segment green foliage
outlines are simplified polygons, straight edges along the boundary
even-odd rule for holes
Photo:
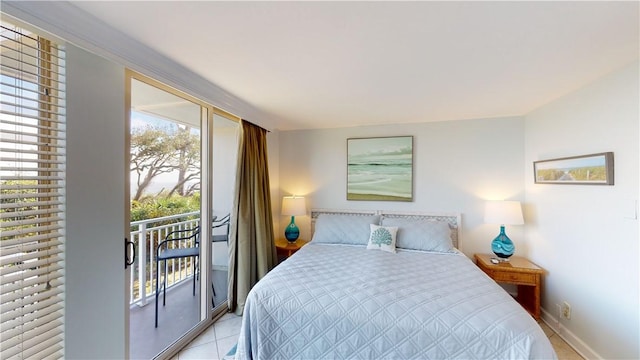
[[[32,203],[36,201],[36,197],[29,197],[29,195],[37,193],[39,191],[34,187],[39,183],[35,180],[5,180],[0,182],[0,193],[4,196],[0,203],[7,205],[9,204]],[[15,207],[7,206],[2,211],[5,218],[1,220],[3,231],[8,231],[32,227],[36,227],[37,224],[26,225],[22,224],[13,226],[5,226],[8,222],[25,221],[36,219],[37,215],[23,215],[27,212],[38,210],[38,208],[33,206],[27,206]],[[11,196],[20,195],[16,198]]]
[[[37,184],[37,180],[4,180],[0,182],[0,193],[4,195],[13,195],[17,194],[26,195],[37,192],[38,191],[34,189]],[[0,201],[3,203],[10,203],[23,202],[25,198],[23,196],[23,200],[13,199],[4,199]],[[36,199],[31,197],[30,201],[34,201]]]
[[[603,166],[597,166],[595,167],[584,167],[572,169],[566,172],[564,170],[556,169],[550,169],[538,170],[537,173],[538,180],[545,181],[552,181],[561,179],[564,176],[576,181],[602,181],[606,180],[605,167]]]
[[[131,203],[131,212],[130,217],[132,222],[142,220],[156,218],[173,215],[197,211],[200,211],[200,193],[198,192],[186,197],[175,194],[167,197],[162,193],[156,196],[146,197],[140,200],[133,200]]]
[[[539,181],[551,181],[559,179],[563,174],[564,176],[564,171],[555,169],[546,169],[544,170],[538,170],[537,172],[537,176]]]
[[[584,181],[602,181],[606,180],[605,167],[603,166],[596,167],[583,167],[574,169],[569,172],[575,180]]]

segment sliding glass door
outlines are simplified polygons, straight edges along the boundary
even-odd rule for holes
[[[128,271],[129,341],[129,358],[152,358],[160,354],[164,356],[183,346],[211,323],[213,318],[227,308],[228,261],[228,239],[234,195],[237,160],[239,118],[137,73],[127,71],[127,110],[129,157],[129,206],[126,217],[130,227],[130,237],[138,256]]]
[[[169,347],[207,318],[207,312],[202,309],[202,293],[208,294],[208,288],[201,285],[210,282],[208,274],[202,271],[201,263],[210,259],[203,250],[211,247],[201,239],[211,231],[203,231],[203,227],[211,226],[209,221],[203,221],[202,211],[203,181],[207,180],[206,154],[202,152],[202,129],[208,127],[208,109],[197,102],[161,84],[131,73],[128,79],[129,91],[129,143],[130,165],[129,192],[130,198],[129,219],[131,240],[134,244],[137,254],[136,260],[130,269],[129,286],[129,358],[152,358]]]
[[[212,230],[211,279],[214,292],[212,307],[217,310],[226,307],[228,278],[228,237],[230,218],[233,204],[237,162],[238,134],[239,123],[227,114],[216,112],[213,116],[212,149],[213,170],[212,179],[212,213],[215,219]]]

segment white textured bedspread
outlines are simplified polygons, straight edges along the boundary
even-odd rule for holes
[[[548,339],[536,322],[521,306],[463,255],[404,251],[400,250],[396,254],[353,246],[316,244],[310,243],[274,269],[252,289],[247,300],[236,355],[238,359],[502,359],[555,359],[556,355]]]

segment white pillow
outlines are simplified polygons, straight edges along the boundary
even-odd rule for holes
[[[370,224],[379,224],[380,220],[380,215],[369,215],[365,216],[359,215],[337,214],[320,214],[316,220],[315,225],[315,231],[313,235],[312,241],[318,243],[346,244],[367,245],[370,233]]]
[[[451,237],[451,231],[448,223],[443,221],[423,220],[417,220],[397,218],[385,218],[381,221],[383,226],[394,226],[398,227],[396,248],[443,252],[452,252],[454,248]]]
[[[381,226],[370,224],[370,235],[368,244],[366,249],[377,249],[388,252],[395,253],[396,243],[396,235],[398,228],[396,227],[389,227]]]

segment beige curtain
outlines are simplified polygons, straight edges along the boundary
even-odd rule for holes
[[[266,130],[243,120],[241,124],[234,205],[232,211],[229,248],[229,272],[228,299],[229,309],[237,314],[242,315],[247,296],[251,288],[277,264],[277,257],[274,238],[267,157]]]

